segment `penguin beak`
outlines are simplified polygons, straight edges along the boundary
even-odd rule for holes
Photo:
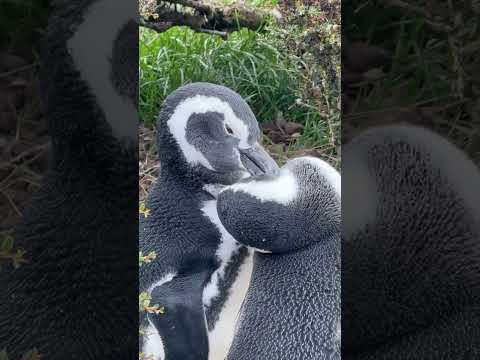
[[[246,149],[239,149],[241,162],[247,170],[252,176],[256,176],[265,174],[268,175],[277,175],[279,172],[279,168],[275,161],[273,160],[260,144],[256,143],[253,147]]]

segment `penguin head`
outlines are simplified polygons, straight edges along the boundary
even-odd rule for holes
[[[226,188],[218,195],[217,208],[220,219],[225,227],[238,242],[254,248],[261,252],[277,253],[293,251],[334,236],[340,236],[341,215],[340,206],[341,193],[340,174],[329,164],[319,159],[311,157],[302,157],[288,161],[277,176],[265,176],[258,178],[244,180]]]
[[[138,86],[138,29],[137,8],[134,4],[112,0],[81,0],[77,1],[57,0],[52,2],[52,13],[44,40],[41,75],[43,101],[53,145],[53,156],[60,158],[53,162],[58,164],[68,156],[78,159],[85,159],[84,163],[109,159],[97,167],[106,166],[116,158],[124,158],[126,148],[132,153],[136,153],[138,118],[137,106]],[[106,24],[105,17],[110,19]],[[109,15],[115,13],[114,17]]]
[[[200,179],[209,184],[231,184],[243,178],[264,174],[272,174],[277,172],[278,168],[275,162],[266,152],[260,144],[262,134],[252,110],[239,94],[223,86],[206,83],[194,83],[181,87],[168,96],[163,105],[157,121],[159,155],[162,169],[174,168],[178,174],[182,170],[193,178]]]
[[[480,253],[480,194],[479,190],[480,174],[478,167],[458,149],[442,137],[429,130],[412,126],[386,126],[367,130],[343,147],[342,163],[346,187],[343,199],[342,254],[342,291],[349,295],[342,299],[342,326],[348,329],[342,338],[342,345],[348,351],[358,352],[379,347],[400,338],[405,338],[444,321],[447,316],[463,311],[480,293],[479,273]],[[444,343],[432,333],[432,344]],[[417,353],[414,357],[423,357]]]

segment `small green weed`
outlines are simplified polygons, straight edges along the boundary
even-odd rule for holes
[[[22,264],[28,262],[24,257],[26,252],[22,249],[14,249],[14,239],[12,235],[8,233],[3,233],[5,234],[0,234],[0,271],[4,262],[11,262],[14,268],[18,268]]]

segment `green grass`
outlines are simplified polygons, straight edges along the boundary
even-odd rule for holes
[[[293,104],[298,96],[296,92],[299,73],[292,63],[259,35],[253,32],[245,30],[233,34],[227,42],[218,37],[205,34],[197,34],[188,29],[177,27],[159,35],[148,30],[141,30],[140,62],[141,116],[147,125],[151,124],[154,116],[158,113],[159,104],[168,94],[185,83],[201,81],[223,84],[239,92],[254,108],[259,120],[272,120],[278,110],[284,111]]]
[[[361,38],[366,38],[369,43],[380,45],[383,48],[389,50],[392,56],[392,61],[390,69],[372,91],[368,91],[369,95],[366,99],[369,106],[374,109],[387,105],[392,98],[384,96],[401,86],[407,90],[402,95],[401,102],[407,104],[451,95],[451,84],[450,79],[446,74],[446,66],[448,62],[448,49],[438,40],[431,43],[432,37],[421,18],[402,14],[394,10],[389,11],[383,8],[368,7],[369,16],[357,16],[358,21],[352,21],[355,25],[350,28],[349,32],[354,33]]]
[[[428,115],[434,129],[446,135],[458,145],[466,150],[470,147],[473,156],[479,150],[473,147],[475,140],[474,123],[480,118],[471,110],[478,96],[473,89],[480,85],[474,69],[478,58],[460,53],[462,48],[478,39],[480,25],[478,17],[470,16],[472,11],[461,2],[451,2],[450,12],[435,18],[435,22],[441,26],[448,26],[453,29],[449,32],[434,30],[422,14],[414,14],[401,8],[379,7],[369,1],[364,0],[347,3],[344,7],[344,15],[348,20],[342,32],[353,41],[358,40],[370,43],[389,51],[391,55],[390,64],[381,78],[367,82],[360,86],[356,102],[356,107],[349,116],[344,117],[344,125],[352,120],[361,118],[366,115],[379,114],[386,110],[410,110],[423,107],[428,109]],[[455,27],[453,19],[460,14],[463,21],[461,26]],[[409,4],[423,10],[423,1],[410,1]],[[439,7],[448,8],[446,2],[439,2]]]
[[[275,120],[280,111],[286,120],[305,124],[305,129],[296,146],[321,146],[331,140],[328,134],[332,113],[323,114],[314,103],[304,99],[299,103],[303,96],[305,77],[301,69],[302,65],[301,59],[279,51],[275,45],[278,39],[273,39],[271,34],[262,34],[246,30],[233,33],[226,41],[216,36],[195,33],[187,28],[176,27],[160,34],[141,28],[140,39],[140,116],[145,125],[151,127],[159,110],[161,103],[165,97],[181,85],[192,82],[203,81],[225,85],[238,92],[249,103],[260,122]]]

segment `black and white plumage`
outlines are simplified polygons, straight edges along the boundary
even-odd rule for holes
[[[191,317],[184,317],[191,328],[185,325],[172,332],[172,319],[178,324],[179,320],[168,316],[149,314],[147,333],[152,334],[142,341],[142,351],[147,355],[153,355],[156,360],[165,356],[167,360],[194,356],[198,359],[206,359],[205,353],[209,353],[209,359],[224,359],[233,334],[234,322],[247,288],[251,270],[250,254],[246,248],[239,245],[223,227],[217,216],[215,195],[222,186],[229,185],[243,178],[264,173],[275,173],[279,168],[259,144],[261,133],[254,115],[245,101],[237,94],[226,87],[204,83],[196,83],[181,87],[168,96],[163,105],[157,123],[159,156],[161,167],[160,175],[149,196],[146,206],[151,211],[149,217],[140,219],[140,249],[145,254],[155,250],[158,259],[140,269],[140,290],[150,292],[152,296],[152,302],[164,305],[167,312],[179,313],[179,307],[189,305]],[[177,298],[199,298],[203,304],[179,304]],[[205,307],[206,323],[193,320],[199,318]],[[198,344],[205,344],[206,328],[208,332],[209,350]],[[171,344],[162,344],[162,332],[170,335],[164,339]],[[195,339],[188,336],[196,333]]]
[[[343,148],[344,176],[342,266],[342,320],[342,356],[344,360],[411,359],[478,359],[480,355],[480,171],[463,153],[442,137],[426,129],[406,126],[390,126],[372,129],[359,136]]]
[[[277,177],[265,177],[237,183],[223,190],[218,197],[218,211],[220,219],[228,231],[241,243],[256,249],[251,283],[238,321],[233,344],[228,356],[228,360],[301,360],[340,359],[340,239],[341,213],[340,206],[341,192],[340,175],[335,169],[320,159],[305,157],[288,161]]]
[[[23,353],[35,347],[45,359],[132,359],[137,355],[136,336],[131,327],[136,321],[136,290],[131,286],[131,294],[126,293],[125,284],[135,285],[137,261],[132,255],[138,228],[132,217],[137,214],[138,179],[135,175],[138,164],[135,130],[138,126],[135,90],[138,76],[135,71],[125,72],[118,67],[127,60],[119,58],[138,46],[135,4],[106,0],[66,1],[54,1],[41,59],[42,96],[52,142],[50,165],[39,190],[34,196],[15,235],[16,241],[26,249],[29,262],[16,270],[3,269],[0,273],[0,348],[5,348],[11,358],[20,358]],[[124,67],[136,69],[136,60]],[[108,17],[114,11],[118,16]],[[107,17],[113,21],[105,23]],[[133,32],[133,36],[123,37]]]

